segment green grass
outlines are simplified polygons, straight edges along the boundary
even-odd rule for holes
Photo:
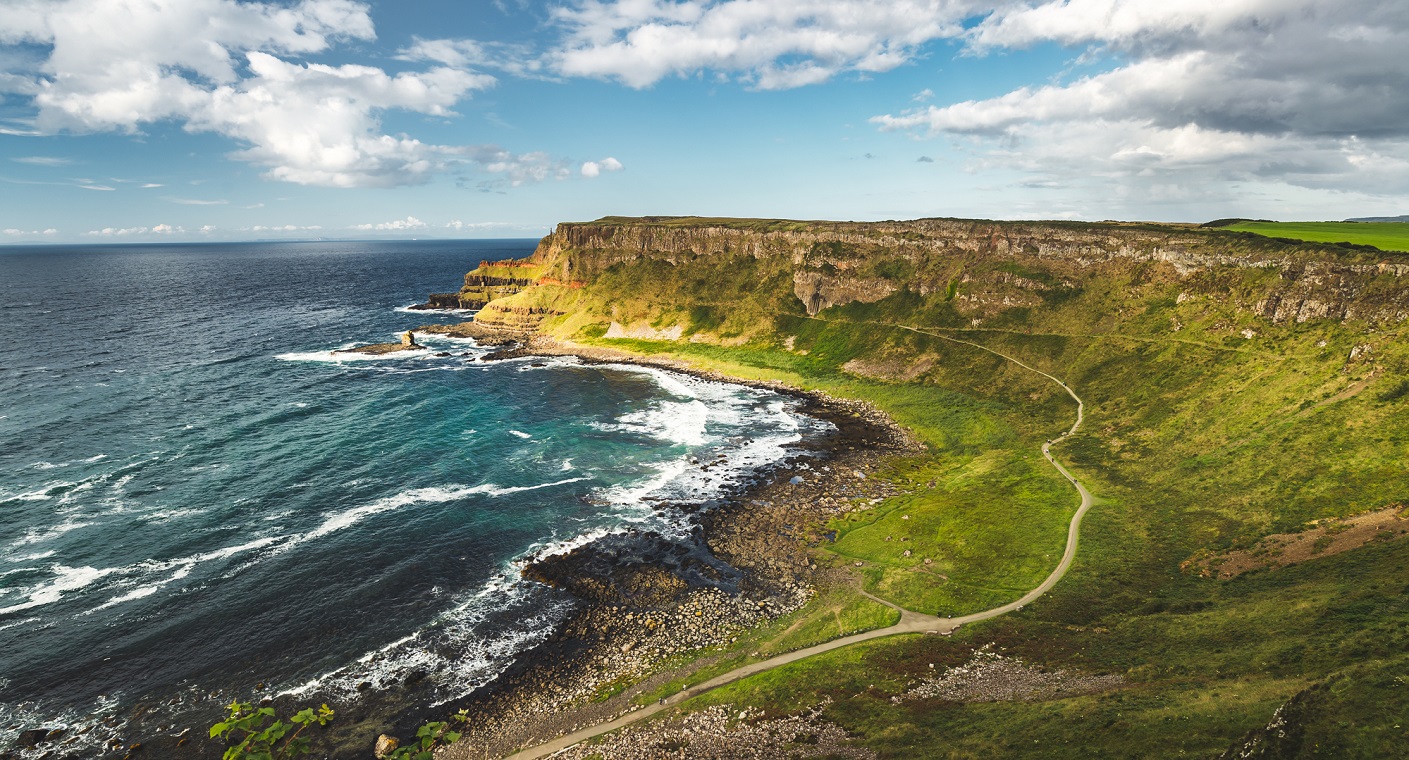
[[[1358,245],[1369,245],[1388,251],[1409,251],[1409,223],[1379,222],[1242,222],[1220,228],[1232,231],[1249,232],[1269,237],[1326,243],[1346,242]]]
[[[546,324],[560,335],[646,354],[666,355],[739,377],[774,380],[872,402],[928,446],[925,454],[893,459],[879,474],[908,493],[836,519],[837,542],[823,547],[838,564],[861,560],[867,590],[918,609],[952,615],[1011,600],[1043,579],[1059,556],[1076,495],[1037,455],[1042,442],[1070,426],[1074,405],[1052,382],[979,349],[898,328],[906,324],[991,347],[1065,380],[1086,400],[1086,423],[1053,451],[1099,499],[1086,519],[1073,569],[1052,591],[1020,613],[962,630],[952,639],[905,637],[848,648],[748,679],[698,701],[758,704],[776,714],[834,700],[825,713],[885,757],[1094,757],[1209,756],[1268,724],[1277,708],[1300,693],[1302,746],[1282,756],[1392,757],[1409,709],[1409,541],[1390,542],[1222,583],[1184,574],[1179,563],[1199,553],[1251,546],[1266,534],[1296,530],[1312,519],[1352,514],[1409,498],[1409,349],[1397,326],[1313,319],[1272,324],[1254,308],[1297,274],[1277,268],[1214,268],[1182,278],[1153,261],[1071,272],[1031,257],[1020,267],[977,257],[931,256],[897,264],[893,253],[857,250],[857,271],[903,278],[905,287],[879,302],[834,308],[808,319],[792,293],[791,261],[728,255],[612,265],[594,284],[560,302],[569,314]],[[1114,692],[1066,700],[986,705],[892,704],[889,699],[935,664],[959,664],[986,642],[1044,667],[1122,674],[1128,685]],[[1279,252],[1295,266],[1314,259],[1367,263],[1393,257],[1212,232],[1206,239],[1233,254]],[[685,325],[687,335],[739,337],[744,344],[602,340],[609,320]],[[845,369],[852,360],[902,365],[924,356],[927,366],[905,383],[859,376]],[[1404,285],[1388,274],[1366,281],[1355,297],[1366,306],[1399,303]],[[996,293],[1024,302],[972,324],[964,299]],[[809,641],[834,634],[819,601],[792,633]],[[710,666],[712,674],[747,660],[761,638]],[[1011,286],[1013,276],[1043,287]],[[933,284],[923,295],[910,281]],[[1354,360],[1352,347],[1372,348]]]

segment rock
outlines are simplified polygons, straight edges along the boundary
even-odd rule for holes
[[[804,482],[802,476],[794,476],[789,481],[791,485],[802,485]]]
[[[435,357],[440,358],[450,357],[452,355],[448,352],[438,352],[434,354]]]
[[[413,347],[418,346],[415,340],[414,332],[408,331],[403,335],[401,337],[401,345],[409,347]]]
[[[911,556],[912,555],[912,551],[908,549],[904,551],[902,556],[907,558]]]
[[[16,745],[23,748],[33,748],[45,740],[49,733],[49,729],[29,729],[21,732],[16,740]]]
[[[382,733],[377,739],[374,746],[374,756],[379,759],[389,756],[398,747],[399,741],[395,738]]]

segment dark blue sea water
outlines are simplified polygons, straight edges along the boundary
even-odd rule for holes
[[[638,368],[583,366],[572,360],[471,362],[487,350],[469,342],[422,337],[431,351],[382,359],[349,359],[332,349],[395,339],[399,330],[464,317],[406,312],[429,292],[454,290],[479,260],[527,256],[534,241],[441,242],[0,248],[0,749],[25,727],[71,725],[69,750],[81,757],[114,735],[133,735],[134,705],[144,731],[172,731],[230,698],[293,692],[301,699],[345,704],[415,677],[425,704],[454,700],[496,676],[516,654],[543,638],[574,604],[565,594],[518,578],[523,560],[634,526],[671,535],[685,530],[679,511],[657,509],[657,500],[703,501],[717,496],[814,429],[781,395]],[[701,472],[688,459],[723,451],[735,468]]]

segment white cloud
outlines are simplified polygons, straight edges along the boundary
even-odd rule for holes
[[[1409,5],[1371,0],[1194,0],[1156,4],[1137,0],[1054,0],[1002,6],[964,35],[972,54],[1052,43],[1089,48],[1085,58],[1111,61],[1114,68],[1074,80],[1020,88],[994,98],[939,105],[878,116],[871,121],[888,130],[907,130],[921,136],[947,135],[980,152],[977,168],[1011,168],[1052,176],[1093,177],[1177,202],[1195,196],[1213,183],[1260,182],[1388,195],[1409,193],[1409,178],[1402,173],[1409,135],[1409,68],[1402,53],[1409,41]]]
[[[57,234],[58,230],[54,228],[49,228],[42,230],[25,230],[14,228],[7,228],[2,231],[4,235],[13,236],[52,236]]]
[[[83,189],[99,191],[115,191],[115,188],[110,186],[94,184],[86,181],[81,181],[77,186]]]
[[[481,222],[467,223],[460,220],[453,220],[445,225],[446,228],[457,230],[475,230],[500,229],[516,227],[517,225],[504,222]]]
[[[315,231],[323,229],[321,225],[314,225],[302,226],[290,224],[269,226],[263,225],[256,225],[250,228],[249,231],[262,232],[279,232],[302,231]],[[201,231],[205,231],[204,227]]]
[[[390,109],[451,118],[454,104],[494,83],[494,78],[467,68],[511,47],[468,48],[466,44],[419,41],[401,57],[439,63],[425,70],[391,73],[373,66],[300,62],[302,56],[328,53],[337,44],[376,38],[368,5],[350,0],[304,0],[291,4],[221,0],[7,0],[0,45],[48,48],[48,55],[27,70],[7,72],[0,88],[32,104],[37,133],[116,131],[134,133],[150,124],[171,120],[194,132],[211,132],[232,138],[244,146],[232,156],[265,167],[267,178],[303,184],[342,187],[392,186],[427,181],[434,173],[465,165],[477,166],[484,146],[429,145],[411,136],[383,133],[379,117]],[[515,184],[544,173],[503,167]]]
[[[613,172],[618,171],[624,168],[622,164],[615,158],[610,157],[597,161],[588,161],[583,163],[580,169],[581,174],[586,177],[591,178],[597,177],[602,172]]]
[[[404,219],[400,219],[382,223],[372,223],[353,225],[350,229],[368,231],[399,231],[420,230],[428,228],[428,224],[410,215]]]
[[[480,170],[498,176],[497,180],[481,184],[485,188],[506,184],[516,187],[529,182],[538,182],[550,179],[564,180],[571,176],[572,171],[568,163],[545,152],[532,152],[516,154],[495,145],[472,146],[459,150],[457,154],[474,163]]]
[[[113,237],[123,237],[145,235],[172,235],[186,232],[183,227],[162,223],[151,227],[143,226],[124,228],[107,227],[97,230],[91,230],[84,234],[88,236]]]
[[[427,39],[416,37],[411,45],[398,52],[397,59],[416,62],[427,61],[458,69],[471,68],[491,68],[522,77],[542,78],[543,63],[528,45],[463,39]]]
[[[30,165],[41,166],[55,167],[68,165],[72,163],[71,159],[59,157],[39,156],[28,156],[24,157],[17,157],[10,159],[13,161]]]
[[[141,185],[141,189],[146,189],[159,188],[164,186],[163,184],[155,183],[145,183]]]
[[[175,204],[188,205],[205,206],[212,205],[228,205],[228,200],[213,200],[191,199],[175,197],[169,197],[165,199]]]
[[[843,72],[871,73],[891,70],[912,60],[926,42],[962,34],[962,23],[976,5],[966,0],[695,0],[584,0],[574,6],[554,9],[554,18],[567,32],[563,45],[549,56],[552,68],[562,75],[612,78],[639,89],[670,76],[685,76],[708,70],[732,75],[759,89],[782,89],[823,82]]]

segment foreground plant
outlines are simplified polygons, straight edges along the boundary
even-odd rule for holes
[[[383,756],[391,760],[433,760],[435,750],[459,741],[461,733],[452,729],[452,724],[457,726],[468,721],[467,710],[460,710],[447,722],[429,721],[418,729],[415,741],[403,747],[396,747],[390,753]]]
[[[279,719],[273,707],[260,707],[236,701],[228,706],[230,713],[227,719],[212,726],[208,736],[234,742],[223,754],[223,760],[291,760],[309,752],[312,740],[300,735],[311,725],[325,726],[334,719],[335,712],[325,704],[316,709],[304,708],[286,721]],[[468,721],[467,710],[461,710],[448,721],[427,722],[418,729],[415,740],[400,748],[396,739],[384,736],[377,743],[377,757],[387,760],[432,760],[434,751],[457,742],[462,734],[452,728]]]
[[[209,732],[210,737],[238,741],[224,751],[223,760],[284,760],[301,756],[310,750],[311,740],[299,735],[313,724],[325,726],[334,718],[334,711],[324,704],[317,709],[306,708],[298,712],[286,722],[277,718],[275,710],[269,707],[255,707],[251,704],[236,701],[229,705],[230,714],[227,719],[212,726]]]

